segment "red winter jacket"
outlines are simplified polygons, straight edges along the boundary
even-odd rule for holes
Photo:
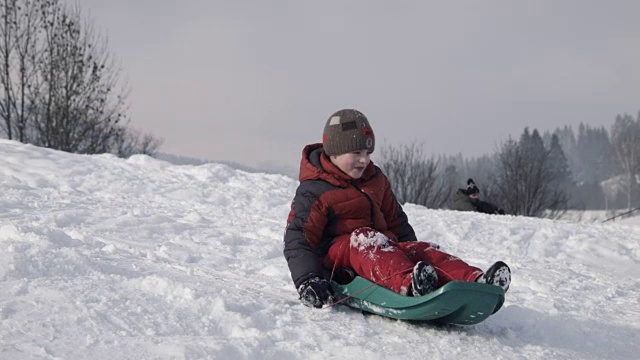
[[[351,232],[358,228],[369,227],[381,232],[394,241],[416,241],[415,232],[408,222],[407,216],[393,194],[389,181],[379,168],[371,162],[360,179],[354,179],[337,168],[324,153],[321,144],[311,144],[303,149],[299,178],[300,182],[291,206],[284,239],[284,253],[296,288],[307,279],[324,276],[322,261],[332,243],[344,237],[350,237]]]

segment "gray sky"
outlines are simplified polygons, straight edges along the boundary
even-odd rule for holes
[[[510,135],[518,137],[526,125],[541,131],[582,123],[609,128],[617,113],[637,114],[640,109],[640,1],[348,1],[82,0],[80,6],[109,38],[109,46],[129,80],[132,126],[166,139],[161,151],[206,159],[235,161],[254,166],[267,164],[297,166],[303,145],[320,141],[325,120],[335,111],[347,107],[357,108],[369,118],[378,141],[394,144],[413,140],[424,141],[427,152],[476,156],[491,153]]]

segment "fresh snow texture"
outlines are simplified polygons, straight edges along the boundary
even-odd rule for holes
[[[372,229],[364,229],[361,231],[357,231],[351,234],[350,241],[350,247],[363,251],[366,249],[370,249],[374,251],[381,249],[384,251],[389,245],[390,239],[385,235],[383,233],[377,232]]]
[[[640,351],[640,226],[617,223],[593,224],[437,210],[409,204],[404,207],[420,239],[438,244],[446,251],[484,269],[499,259],[510,265],[514,277],[503,309],[479,325],[463,327],[399,321],[368,315],[341,305],[318,310],[300,304],[283,255],[283,233],[297,181],[285,176],[243,172],[221,164],[176,165],[139,155],[125,160],[111,155],[74,155],[0,139],[0,359],[484,359],[636,359]]]

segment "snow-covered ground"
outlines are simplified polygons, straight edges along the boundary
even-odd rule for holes
[[[640,215],[635,215],[635,216],[623,219],[619,221],[619,224],[627,225],[631,225],[640,226]]]
[[[109,155],[81,156],[0,140],[0,359],[476,359],[637,359],[640,352],[640,227],[618,223],[593,224],[434,210],[408,204],[404,207],[420,238],[440,244],[444,249],[484,269],[499,258],[512,265],[513,279],[504,308],[481,324],[467,327],[432,325],[391,320],[358,312],[340,305],[320,310],[306,308],[299,301],[282,254],[282,238],[289,207],[297,182],[289,177],[244,172],[219,164],[177,166],[141,155],[125,160]]]

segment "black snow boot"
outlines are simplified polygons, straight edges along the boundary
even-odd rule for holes
[[[416,264],[413,270],[412,277],[411,288],[411,292],[414,297],[421,296],[429,293],[437,289],[438,278],[435,270],[429,263],[422,261]]]
[[[501,261],[498,261],[489,268],[484,274],[479,277],[476,281],[480,283],[485,283],[501,287],[505,292],[509,289],[510,284],[511,280],[511,273],[510,269],[507,264]]]

